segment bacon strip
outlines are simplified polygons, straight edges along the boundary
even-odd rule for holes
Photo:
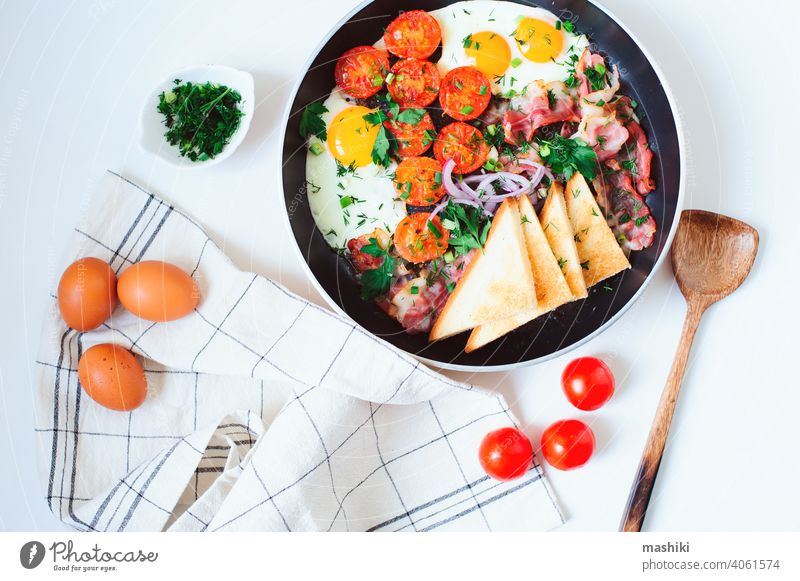
[[[457,283],[476,254],[478,250],[472,250],[467,254],[460,256],[451,264],[443,267],[441,271],[429,280],[422,276],[409,281],[407,277],[401,278],[390,290],[390,304],[382,308],[393,317],[411,334],[429,332],[433,324],[446,303],[450,293],[447,287],[449,283]],[[416,287],[416,292],[412,295],[411,288]]]
[[[636,170],[633,176],[633,180],[636,187],[636,191],[642,195],[646,195],[655,188],[654,180],[650,177],[653,153],[649,146],[646,135],[640,125],[635,121],[630,121],[626,126],[632,138],[635,142],[635,160]]]
[[[352,239],[347,242],[347,247],[350,253],[350,259],[355,269],[360,273],[378,268],[383,264],[384,256],[373,256],[360,250],[369,243],[371,238],[375,238],[384,249],[388,246],[390,239],[389,234],[381,228],[377,228],[372,232]]]
[[[620,167],[616,160],[612,160],[607,165],[612,171],[604,179],[600,178],[594,181],[595,188],[598,193],[598,201],[606,213],[606,217],[612,230],[625,239],[625,245],[628,250],[641,250],[652,246],[657,227],[645,200],[635,190],[632,182],[630,172]]]
[[[538,80],[527,86],[525,93],[512,98],[508,109],[503,116],[503,126],[505,134],[505,141],[512,145],[519,145],[520,141],[529,142],[538,128],[559,122],[579,122],[580,118],[571,94],[563,82],[557,81],[546,84]]]
[[[614,157],[628,140],[630,135],[628,131],[622,123],[616,119],[616,112],[609,115],[588,117],[584,118],[579,127],[579,134],[583,140],[595,150],[598,156],[598,160],[602,162]]]

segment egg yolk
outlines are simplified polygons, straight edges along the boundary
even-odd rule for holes
[[[468,57],[474,60],[475,67],[488,76],[502,76],[508,68],[511,60],[511,51],[507,41],[498,33],[485,31],[472,34],[464,40],[465,52]]]
[[[369,108],[361,106],[351,106],[338,113],[329,126],[327,141],[328,147],[335,159],[346,166],[353,164],[357,167],[362,167],[372,163],[372,152],[380,127],[376,125],[371,125],[363,117],[373,111]]]
[[[515,39],[519,45],[520,50],[525,57],[533,62],[542,63],[555,59],[559,56],[563,48],[564,39],[562,31],[556,29],[554,25],[545,21],[526,17],[519,24],[514,34]]]

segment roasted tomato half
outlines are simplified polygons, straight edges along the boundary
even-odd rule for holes
[[[391,80],[387,85],[388,90],[394,100],[404,107],[425,107],[434,102],[440,89],[441,78],[435,65],[426,60],[412,59],[403,59],[394,64],[391,70],[392,76]]]
[[[416,115],[409,115],[418,121],[414,123],[391,120],[384,122],[385,127],[392,133],[396,140],[398,155],[402,158],[418,156],[426,152],[432,145],[436,137],[434,124],[429,114],[425,111],[422,116]],[[423,109],[413,109],[415,114],[422,113]],[[399,119],[405,118],[404,111],[400,112]]]
[[[434,53],[441,41],[441,29],[436,19],[423,10],[412,10],[403,13],[390,23],[384,34],[384,42],[389,52],[401,58],[410,58],[425,59]]]
[[[395,232],[394,241],[398,254],[410,262],[417,263],[430,261],[442,255],[447,251],[450,231],[443,227],[438,215],[429,220],[430,212],[420,212],[408,216],[399,223]]]
[[[491,85],[486,76],[474,67],[459,67],[450,71],[443,79],[439,93],[439,100],[443,110],[448,116],[460,121],[475,119],[485,111],[491,99]]]
[[[443,128],[438,134],[434,147],[434,156],[444,165],[448,159],[453,159],[456,165],[455,172],[465,174],[475,171],[484,164],[489,153],[489,146],[485,141],[481,131],[472,126],[462,122],[455,122]]]
[[[389,61],[387,52],[368,46],[359,46],[346,51],[338,60],[335,67],[335,78],[337,86],[350,95],[357,98],[365,99],[379,92],[383,86],[386,76],[389,71]]]
[[[395,187],[400,198],[408,204],[416,206],[429,206],[434,204],[442,198],[445,192],[442,181],[442,165],[438,160],[428,157],[411,157],[403,160],[398,166],[395,173]]]

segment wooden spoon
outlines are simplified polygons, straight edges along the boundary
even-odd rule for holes
[[[640,532],[660,464],[693,339],[702,316],[709,306],[735,291],[749,274],[757,252],[759,236],[755,229],[740,221],[707,211],[689,210],[683,212],[671,253],[673,267],[678,285],[687,302],[687,312],[680,341],[641,460],[639,470],[633,484],[620,528],[621,531]]]

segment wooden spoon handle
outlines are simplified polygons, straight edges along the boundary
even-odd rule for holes
[[[675,356],[640,463],[639,470],[632,486],[626,509],[620,528],[624,532],[637,532],[641,530],[642,525],[661,461],[687,361],[696,331],[706,306],[693,301],[689,303],[680,341]]]

